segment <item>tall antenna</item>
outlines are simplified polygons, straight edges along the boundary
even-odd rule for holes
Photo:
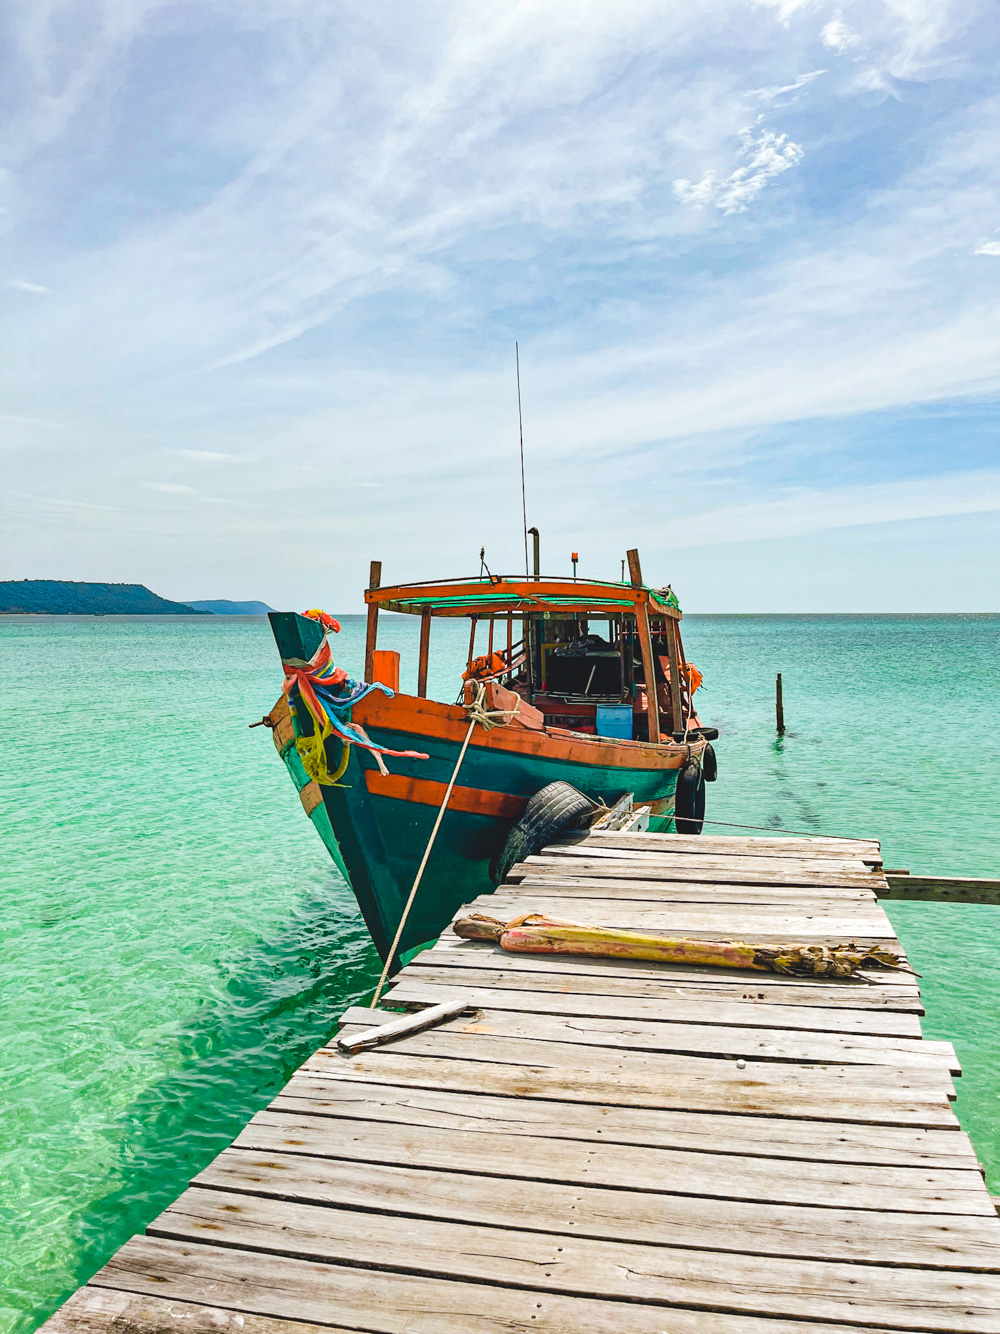
[[[528,534],[526,514],[525,480],[524,463],[523,428],[519,368],[519,350],[517,340],[515,346],[518,408],[519,421],[520,458],[524,547],[525,566],[526,578],[529,577],[528,544]]]

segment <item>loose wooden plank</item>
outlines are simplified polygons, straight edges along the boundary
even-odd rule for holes
[[[770,853],[820,859],[830,856],[835,858],[854,857],[864,861],[881,861],[881,847],[877,840],[842,839],[817,836],[783,836],[704,833],[698,836],[654,833],[646,831],[605,831],[592,829],[584,832],[569,832],[561,835],[548,846],[555,847],[586,845],[708,854],[713,853],[737,856]]]
[[[1000,904],[1000,879],[917,876],[910,875],[896,876],[889,874],[887,878],[887,886],[878,893],[879,898],[914,901],[935,902],[947,901],[986,904]]]
[[[586,978],[620,982],[623,986],[650,984],[658,988],[698,987],[748,990],[774,1003],[799,1003],[887,1008],[918,1014],[924,1014],[917,981],[912,975],[878,969],[864,970],[849,979],[812,979],[748,970],[708,968],[631,960],[509,953],[489,942],[465,940],[447,932],[432,947],[414,958],[400,976],[421,967],[501,968],[509,972],[565,978]]]
[[[695,880],[703,882],[791,885],[874,888],[873,882],[882,880],[875,871],[847,871],[825,872],[808,868],[801,871],[781,869],[755,870],[737,864],[712,867],[691,856],[679,857],[676,865],[643,865],[638,869],[630,862],[613,859],[588,858],[581,856],[572,862],[582,872],[616,878],[628,878],[641,868],[642,878],[669,881]],[[565,865],[565,859],[538,853],[511,868],[510,875],[513,879],[524,870],[545,867],[561,870]]]
[[[362,1031],[338,1039],[338,1045],[342,1051],[351,1052],[400,1038],[449,1019],[459,1014],[468,1004],[467,1000],[453,995],[416,1013],[393,1017],[389,1022],[375,1011],[367,1011],[372,1017],[372,1028],[364,1029],[362,1019]],[[363,1007],[354,1007],[357,1011]]]
[[[499,1187],[496,1180],[478,1173],[428,1171],[398,1166],[228,1149],[194,1179],[193,1186],[388,1213],[613,1240],[757,1254],[1000,1273],[1000,1222],[969,1216],[854,1210],[717,1199],[532,1181],[529,1189]],[[512,1175],[518,1166],[515,1152],[510,1155]]]
[[[89,1286],[78,1291],[39,1329],[39,1334],[133,1334],[356,1334],[360,1326],[322,1325],[286,1320],[270,1315],[258,1315],[206,1305]]]
[[[445,1171],[477,1172],[483,1175],[715,1198],[903,1212],[978,1215],[996,1222],[996,1214],[978,1170],[834,1163],[705,1153],[669,1148],[608,1144],[535,1136],[518,1137],[515,1152],[494,1134],[360,1120],[275,1112],[268,1108],[256,1114],[236,1139],[233,1147],[275,1154],[301,1154]]]
[[[797,1004],[781,1003],[768,993],[742,989],[689,988],[628,981],[536,973],[423,966],[400,973],[386,999],[387,1004],[431,1003],[431,999],[469,994],[470,1004],[498,1009],[516,1009],[542,1014],[588,1015],[710,1024],[732,1024],[826,1032],[859,1033],[917,1038],[922,1034],[918,1016],[882,1009],[864,1009],[806,1004],[806,997]]]
[[[770,1257],[765,1266],[758,1257],[727,1254],[723,1270],[717,1254],[689,1249],[614,1242],[371,1213],[192,1188],[150,1225],[149,1234],[190,1242],[199,1242],[210,1228],[213,1240],[224,1245],[337,1264],[379,1263],[399,1271],[493,1282],[587,1298],[598,1297],[769,1316],[835,1320],[847,1306],[855,1319],[903,1330],[960,1330],[970,1334],[995,1334],[1000,1324],[1000,1281],[993,1275],[939,1272]]]
[[[345,1059],[329,1049],[319,1049],[301,1068],[305,1073],[321,1077],[469,1092],[489,1091],[500,1096],[628,1106],[887,1125],[947,1128],[959,1124],[942,1092],[918,1082],[903,1083],[899,1075],[883,1067],[840,1067],[850,1078],[802,1077],[808,1067],[779,1067],[777,1072],[755,1069],[738,1070],[734,1062],[700,1061],[695,1058],[668,1058],[673,1068],[663,1069],[663,1058],[651,1069],[647,1058],[622,1062],[615,1069],[588,1059],[583,1070],[578,1060],[557,1065],[559,1055],[537,1043],[517,1061],[513,1052],[503,1052],[509,1059],[452,1059],[448,1051],[414,1053],[412,1038],[405,1054],[390,1048]],[[878,1072],[876,1084],[857,1082],[871,1070]],[[678,1061],[686,1062],[683,1073],[675,1068]]]
[[[623,1320],[632,1334],[718,1334],[857,1334],[858,1325],[795,1321],[671,1308],[667,1327],[663,1306],[575,1298],[497,1283],[456,1281],[451,1275],[430,1277],[341,1265],[324,1265],[265,1253],[190,1244],[150,1237],[131,1239],[91,1281],[94,1286],[188,1302],[210,1302],[244,1312],[295,1320],[355,1324],[371,1334],[506,1334],[529,1330],[543,1334],[623,1334]],[[890,1334],[884,1326],[871,1334]]]
[[[756,940],[764,938],[788,943],[819,939],[836,943],[860,939],[896,941],[896,933],[884,911],[873,904],[871,908],[856,906],[851,911],[810,905],[771,907],[766,905],[642,904],[631,901],[592,901],[563,896],[551,897],[535,890],[512,896],[504,886],[493,895],[483,895],[459,910],[463,917],[469,910],[508,921],[529,911],[589,924],[694,936],[698,938]]]
[[[452,1019],[440,1031],[453,1034],[482,1035],[547,1042],[572,1043],[632,1051],[692,1054],[723,1058],[783,1062],[889,1066],[933,1071],[937,1079],[943,1072],[960,1073],[960,1066],[951,1043],[861,1034],[818,1033],[750,1026],[715,1025],[583,1015],[569,1016],[491,1009]],[[398,1022],[398,1015],[354,1006],[341,1017],[353,1037],[355,1026],[390,1026]]]
[[[610,1105],[548,1101],[537,1098],[499,1097],[487,1092],[458,1092],[433,1088],[415,1088],[323,1078],[299,1072],[269,1106],[271,1111],[390,1122],[512,1137],[522,1135],[681,1149],[708,1153],[869,1164],[979,1170],[975,1152],[955,1120],[948,1129],[824,1122]]]

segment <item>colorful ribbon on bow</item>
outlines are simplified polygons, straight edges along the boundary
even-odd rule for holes
[[[296,737],[296,748],[308,775],[323,785],[334,786],[346,770],[350,745],[357,745],[375,754],[398,757],[427,759],[427,754],[410,750],[394,750],[374,743],[349,721],[350,708],[374,690],[379,690],[392,699],[394,691],[380,683],[361,683],[351,680],[344,670],[335,666],[329,642],[325,638],[306,666],[283,662],[285,678],[282,688],[295,712],[298,700],[304,704],[313,721],[313,735]],[[337,734],[343,742],[341,761],[335,773],[331,774],[327,765],[325,743],[332,734]]]

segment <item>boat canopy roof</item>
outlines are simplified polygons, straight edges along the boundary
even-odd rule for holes
[[[566,617],[578,614],[599,617],[634,614],[638,605],[645,604],[652,616],[680,619],[679,603],[670,588],[656,589],[617,582],[485,575],[479,578],[426,582],[382,587],[366,590],[365,601],[383,610],[422,615],[461,617],[522,616],[553,615]]]

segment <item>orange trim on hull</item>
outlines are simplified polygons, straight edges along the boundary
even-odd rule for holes
[[[382,795],[405,801],[440,808],[447,790],[447,783],[407,777],[396,774],[383,775],[378,770],[366,770],[365,777],[368,791],[375,795]],[[471,814],[513,819],[522,815],[528,800],[514,795],[459,786],[454,786],[447,809]]]
[[[471,744],[482,749],[494,749],[513,754],[529,755],[592,766],[646,770],[678,769],[704,749],[705,742],[682,744],[664,741],[658,745],[633,741],[617,741],[596,736],[578,737],[558,729],[537,731],[498,725],[487,732],[478,727],[473,731]],[[421,738],[462,742],[468,727],[468,717],[464,709],[413,696],[397,695],[390,700],[378,692],[373,692],[353,707],[352,718],[366,728],[383,728]]]

